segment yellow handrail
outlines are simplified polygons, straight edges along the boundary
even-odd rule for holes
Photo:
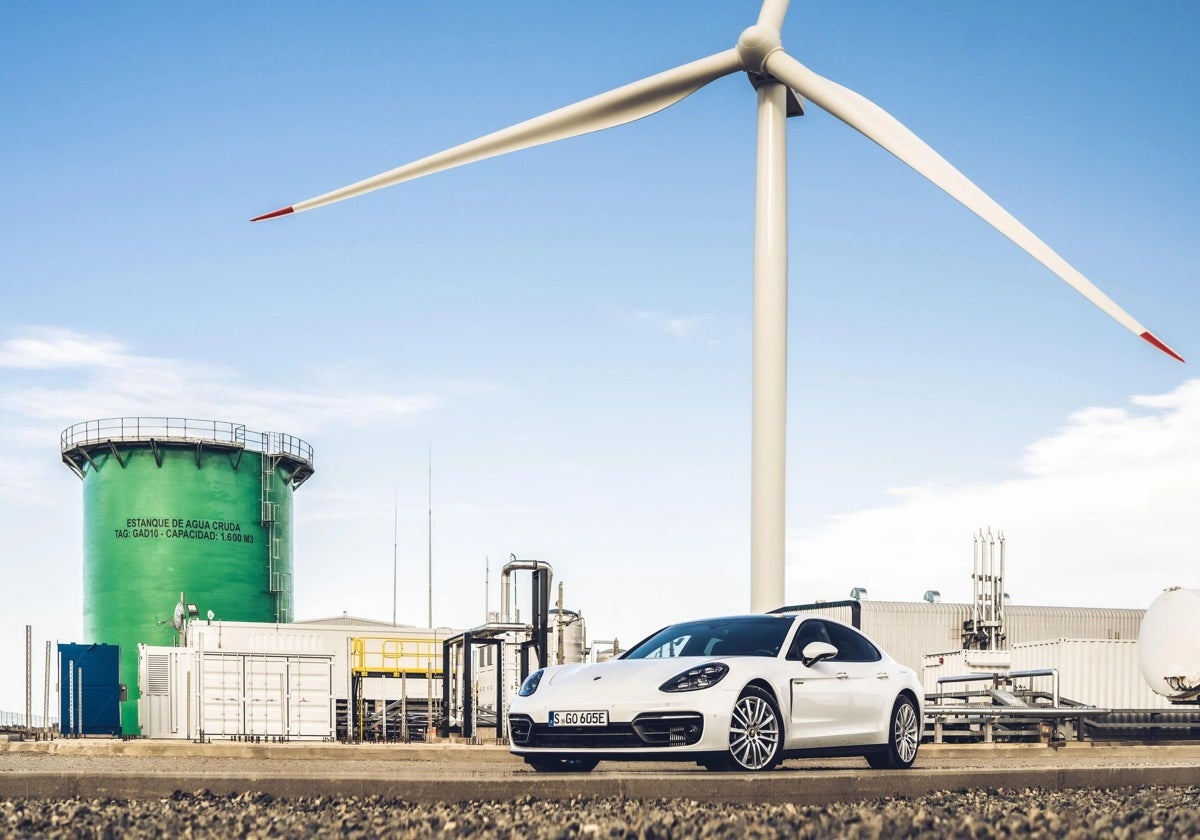
[[[352,642],[352,654],[351,668],[354,673],[390,673],[397,676],[402,672],[424,674],[430,671],[441,674],[442,666],[442,641],[428,638],[380,637],[353,637]]]

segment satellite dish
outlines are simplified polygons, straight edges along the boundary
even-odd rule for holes
[[[176,630],[182,631],[184,626],[186,613],[184,605],[181,603],[176,603],[172,623]]]
[[[214,619],[215,615],[214,611],[210,609],[210,610],[207,611],[207,618],[210,622]]]

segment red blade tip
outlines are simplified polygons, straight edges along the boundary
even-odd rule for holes
[[[1186,360],[1151,333],[1149,331],[1141,333],[1141,337],[1148,342],[1163,352],[1182,363]]]
[[[255,217],[250,220],[252,222],[256,222],[291,214],[295,212],[293,207],[290,206],[265,214]]]

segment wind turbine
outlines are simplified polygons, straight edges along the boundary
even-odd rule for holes
[[[754,265],[751,503],[751,610],[763,612],[783,604],[785,569],[784,541],[787,281],[786,118],[803,112],[801,96],[874,141],[982,218],[1120,324],[1181,363],[1182,357],[1167,346],[906,127],[874,103],[807,68],[783,50],[780,31],[790,0],[765,0],[755,24],[742,31],[735,47],[581,101],[330,192],[254,218],[259,221],[308,210],[416,178],[510,152],[621,125],[668,108],[718,78],[745,71],[758,93]]]

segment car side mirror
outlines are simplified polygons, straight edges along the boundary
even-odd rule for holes
[[[810,667],[818,662],[835,657],[838,653],[837,648],[830,643],[818,641],[813,641],[806,645],[802,650],[801,654],[803,663],[806,667]]]

